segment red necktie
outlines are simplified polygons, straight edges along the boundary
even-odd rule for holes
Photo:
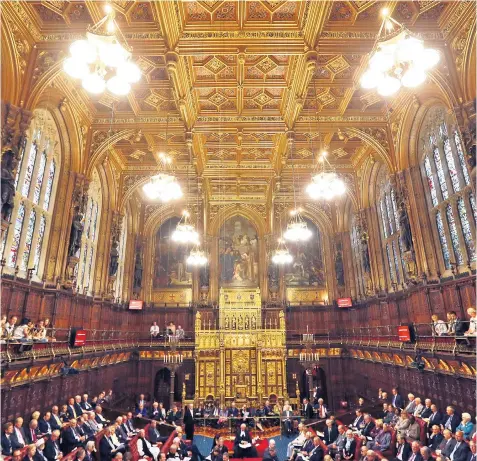
[[[34,430],[32,429],[31,428],[32,440],[32,441],[36,442],[37,440],[37,436]]]

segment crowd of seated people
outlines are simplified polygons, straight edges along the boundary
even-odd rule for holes
[[[173,321],[168,322],[165,327],[162,333],[156,321],[154,321],[150,328],[150,333],[151,339],[156,339],[167,338],[171,341],[177,341],[185,338],[185,332],[183,328],[179,325],[176,327]]]
[[[475,308],[468,308],[467,313],[469,316],[469,320],[463,320],[457,317],[456,311],[451,311],[447,313],[447,323],[436,315],[432,315],[431,317],[433,324],[433,334],[437,336],[476,336],[477,332],[477,313]]]
[[[1,440],[1,448],[2,456],[11,456],[15,461],[19,456],[25,461],[29,460],[42,461],[55,461],[78,448],[83,448],[84,459],[89,460],[91,454],[95,449],[95,436],[105,428],[105,434],[111,433],[111,442],[115,448],[110,447],[112,453],[122,451],[127,445],[127,441],[135,431],[132,421],[134,417],[133,412],[118,418],[112,423],[103,416],[101,405],[108,404],[112,398],[112,391],[107,392],[102,392],[90,400],[88,394],[77,395],[68,399],[67,403],[61,406],[55,405],[50,410],[41,415],[39,411],[34,411],[26,425],[22,417],[18,417],[13,421],[4,424]]]
[[[12,315],[7,321],[7,316],[3,315],[1,319],[0,324],[0,338],[3,344],[7,341],[12,342],[47,342],[53,339],[51,335],[52,326],[49,318],[39,319],[35,324],[31,319],[23,318],[19,323],[17,315]]]

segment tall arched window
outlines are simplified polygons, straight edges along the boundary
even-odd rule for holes
[[[382,232],[383,249],[385,253],[386,261],[388,268],[390,282],[397,287],[401,285],[405,277],[405,268],[402,256],[402,249],[400,240],[398,207],[395,190],[389,183],[381,188],[381,194],[378,203],[378,213],[380,217]]]
[[[95,171],[91,182],[89,186],[84,219],[84,224],[81,247],[79,251],[79,261],[76,271],[77,286],[79,291],[89,294],[93,293],[93,278],[96,255],[96,251],[98,239],[101,210],[102,194],[101,186],[99,177],[96,171]]]
[[[16,194],[14,200],[14,208],[11,218],[11,224],[2,241],[1,250],[2,257],[6,260],[5,272],[13,273],[18,266],[20,276],[25,277],[28,269],[33,269],[33,277],[37,279],[42,277],[45,255],[45,243],[48,239],[48,234],[51,226],[52,214],[58,176],[57,172],[60,159],[60,139],[56,123],[48,111],[41,109],[34,111],[33,118],[26,135],[20,156],[15,181]]]
[[[350,237],[351,235],[351,244],[353,256],[353,264],[355,275],[355,279],[357,290],[358,298],[363,298],[366,294],[365,283],[365,279],[362,260],[361,244],[359,226],[358,222],[359,222],[357,215],[353,215],[351,222]]]
[[[124,268],[126,255],[127,233],[127,219],[125,216],[122,221],[121,233],[120,235],[118,252],[119,250],[119,263],[117,273],[115,291],[115,298],[122,298],[122,293],[124,274]]]
[[[468,218],[476,215],[475,202],[470,183],[470,176],[466,165],[464,149],[458,129],[453,116],[447,112],[445,108],[440,106],[436,106],[428,110],[423,122],[419,138],[422,160],[422,174],[426,183],[427,199],[430,211],[432,225],[437,237],[439,253],[442,257],[442,267],[446,270],[451,269],[451,264],[464,265],[475,262],[475,221]]]

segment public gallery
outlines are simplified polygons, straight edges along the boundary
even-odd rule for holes
[[[232,0],[4,0],[0,2],[1,116],[0,351],[1,461],[476,461],[476,221],[476,6],[474,1]]]

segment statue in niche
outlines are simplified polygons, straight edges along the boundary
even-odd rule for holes
[[[403,200],[400,204],[399,216],[400,234],[400,242],[402,246],[403,251],[410,251],[413,246],[412,239],[412,235],[410,223],[409,218],[404,201]]]
[[[141,257],[139,250],[136,254],[135,260],[134,273],[134,280],[133,287],[136,288],[141,288],[142,284],[142,273],[143,271]]]
[[[119,244],[117,240],[113,240],[112,246],[110,254],[109,275],[111,277],[115,276],[117,274],[119,259],[119,253],[118,246]]]
[[[243,319],[241,315],[240,314],[238,321],[238,329],[243,329]]]
[[[256,328],[256,320],[255,316],[252,316],[251,321],[251,328],[254,329]]]
[[[1,167],[1,206],[2,204],[1,214],[3,220],[9,220],[12,211],[14,206],[15,184],[15,170],[17,161],[14,153],[10,148],[2,154]]]
[[[364,231],[361,236],[361,248],[362,258],[363,268],[366,273],[368,273],[371,271],[369,254],[368,241],[368,237],[369,239],[367,232]]]
[[[343,259],[341,250],[336,253],[335,261],[335,265],[336,279],[339,287],[340,286],[344,286],[345,284],[344,271]]]
[[[68,252],[68,256],[72,257],[76,256],[81,247],[81,243],[84,226],[83,215],[80,210],[80,206],[75,206],[75,213],[72,222],[70,236],[70,240]]]
[[[235,317],[232,317],[231,329],[235,330],[237,325],[236,326],[236,321]]]
[[[209,287],[209,268],[207,264],[205,266],[201,267],[199,275],[200,281],[200,286],[203,287]]]
[[[244,322],[245,330],[248,330],[250,325],[249,323],[249,319],[247,315],[245,318],[245,324]]]
[[[225,319],[225,329],[229,329],[229,319],[227,316]]]
[[[270,259],[268,269],[268,274],[269,288],[278,288],[279,284],[279,269],[277,264],[274,264]]]

